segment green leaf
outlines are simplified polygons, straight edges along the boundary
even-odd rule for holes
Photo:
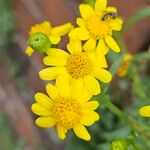
[[[144,8],[132,15],[130,19],[126,22],[125,21],[124,26],[123,33],[125,31],[137,22],[142,19],[146,17],[149,17],[150,15],[150,7],[145,7],[147,8]]]

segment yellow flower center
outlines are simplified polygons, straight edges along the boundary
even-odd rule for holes
[[[74,78],[81,78],[91,73],[92,69],[92,65],[91,61],[86,53],[80,53],[78,54],[74,54],[70,55],[70,57],[68,59],[67,65],[66,67],[69,74]]]
[[[91,16],[87,21],[86,24],[87,24],[87,28],[90,33],[92,36],[92,37],[97,38],[102,38],[106,35],[111,32],[109,22],[110,22],[110,18],[106,19],[108,20],[103,21],[101,17],[96,15]]]
[[[82,113],[81,112],[81,108],[80,104],[76,100],[72,98],[67,98],[69,99],[61,97],[57,99],[54,102],[54,104],[52,108],[52,114],[56,121],[56,124],[64,128],[65,129],[70,129],[72,128],[80,122],[80,118]]]

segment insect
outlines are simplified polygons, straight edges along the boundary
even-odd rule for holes
[[[104,21],[109,17],[115,19],[117,17],[117,13],[115,12],[106,12],[102,17],[103,22]]]

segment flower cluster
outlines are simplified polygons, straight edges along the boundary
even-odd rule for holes
[[[90,126],[100,119],[100,115],[95,111],[100,104],[96,101],[91,100],[92,96],[102,93],[101,92],[100,82],[109,83],[112,77],[110,72],[107,70],[108,66],[106,58],[106,54],[109,52],[109,48],[116,52],[120,52],[120,49],[113,37],[113,31],[119,31],[122,27],[122,19],[118,17],[116,8],[112,7],[107,7],[107,0],[96,0],[94,8],[87,4],[80,4],[79,9],[81,17],[77,18],[77,23],[78,27],[73,27],[70,23],[52,28],[50,23],[46,21],[31,28],[30,35],[26,52],[30,56],[34,50],[41,53],[45,53],[46,56],[44,57],[43,62],[48,67],[40,71],[39,74],[40,78],[44,80],[55,80],[55,84],[53,85],[49,83],[46,87],[46,89],[48,96],[42,93],[35,94],[35,102],[32,106],[32,111],[40,117],[35,122],[37,126],[47,128],[55,126],[57,130],[58,136],[61,139],[65,139],[67,132],[72,128],[77,137],[87,141],[91,139],[90,135],[85,127],[86,126]],[[53,46],[59,43],[61,35],[62,36],[66,34],[68,34],[69,38],[69,42],[66,47],[67,51],[58,48],[58,46]]]

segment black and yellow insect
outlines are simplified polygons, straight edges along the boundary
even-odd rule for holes
[[[113,12],[106,12],[102,17],[102,21],[104,21],[109,17],[115,19],[117,17],[117,13],[112,11]]]

